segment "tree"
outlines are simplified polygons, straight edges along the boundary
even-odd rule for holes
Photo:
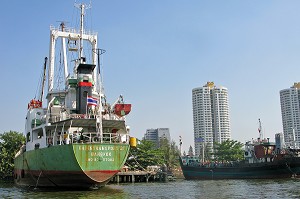
[[[4,179],[5,178],[12,176],[13,171],[14,167],[14,159],[15,155],[19,150],[21,146],[25,143],[25,138],[23,134],[15,131],[8,131],[10,132],[5,132],[2,134],[0,134],[0,178]]]
[[[180,153],[179,150],[174,141],[173,140],[170,144],[167,139],[162,139],[160,142],[160,148],[155,148],[155,146],[153,142],[145,140],[142,140],[138,143],[136,148],[131,148],[130,150],[130,154],[126,162],[127,165],[132,168],[142,169],[143,170],[147,168],[147,166],[152,166],[156,165],[161,166],[165,165],[170,171],[173,167],[178,166],[179,162],[178,158]]]
[[[179,161],[178,159],[180,155],[180,152],[174,141],[173,140],[170,144],[169,141],[167,139],[163,139],[161,142],[161,146],[160,148],[162,151],[164,158],[164,164],[167,166],[168,170],[173,170],[171,169],[179,165]]]
[[[242,148],[243,146],[243,144],[242,143],[235,140],[231,140],[227,139],[229,140],[224,141],[221,143],[214,143],[214,153],[215,160],[222,162],[235,161],[242,160],[244,152]]]
[[[192,146],[190,145],[188,153],[189,156],[194,156],[194,154]]]
[[[130,150],[130,154],[126,162],[128,166],[132,167],[133,168],[141,169],[143,170],[147,168],[147,166],[159,165],[163,164],[164,160],[163,155],[160,149],[155,149],[155,146],[153,142],[145,140],[142,140],[137,144],[136,148],[131,148]]]

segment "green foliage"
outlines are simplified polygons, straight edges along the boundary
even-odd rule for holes
[[[213,161],[212,156],[213,158],[214,152],[213,154],[212,146],[207,144],[205,144],[204,149],[204,159],[207,161]]]
[[[242,148],[243,146],[243,144],[242,143],[235,140],[231,140],[227,139],[229,140],[224,141],[221,143],[214,143],[214,153],[215,160],[222,162],[235,161],[242,160],[244,152]]]
[[[194,156],[194,154],[192,146],[190,145],[188,153],[189,156]]]
[[[0,134],[0,178],[5,178],[11,176],[13,172],[14,164],[14,159],[15,155],[19,150],[21,146],[25,143],[25,138],[22,133],[19,133],[15,131],[11,131],[9,132],[5,132],[2,134]]]
[[[137,147],[135,148],[131,148],[130,151],[130,155],[126,162],[130,167],[141,170],[148,168],[146,167],[148,166],[160,164],[163,162],[163,157],[161,151],[160,151],[157,149],[155,149],[154,145],[152,142],[144,140],[141,140],[137,145]]]
[[[137,169],[142,170],[146,169],[148,165],[149,166],[160,165],[160,166],[165,165],[169,168],[171,168],[174,166],[178,165],[179,150],[175,144],[175,142],[170,143],[165,139],[160,142],[161,147],[159,148],[155,148],[155,146],[153,142],[145,140],[142,140],[138,143],[136,148],[131,148],[130,150],[130,154],[126,162],[126,163],[129,167]]]
[[[175,167],[180,165],[179,164],[178,157],[180,156],[180,152],[174,141],[173,140],[170,144],[167,139],[163,139],[162,141],[161,139],[161,145],[160,150],[161,148],[163,155],[164,153],[164,163],[170,171],[171,170]]]

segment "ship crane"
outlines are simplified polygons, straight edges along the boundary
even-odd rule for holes
[[[43,101],[44,93],[44,89],[46,78],[46,67],[48,58],[46,56],[44,62],[43,74],[42,85],[41,92],[40,101],[42,102]]]

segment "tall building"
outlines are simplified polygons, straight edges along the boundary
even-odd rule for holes
[[[281,109],[282,119],[283,131],[285,143],[288,146],[293,147],[297,146],[298,148],[300,145],[300,82],[296,83],[294,83],[294,85],[288,89],[284,89],[280,91],[280,97]]]
[[[213,151],[213,143],[216,142],[220,143],[226,140],[231,138],[229,111],[228,93],[227,88],[223,87],[216,87],[213,82],[207,82],[207,84],[202,87],[194,88],[192,91],[193,115],[194,133],[195,155],[200,156],[205,159],[209,153]]]
[[[144,134],[144,139],[152,142],[155,144],[156,148],[158,148],[160,147],[160,143],[161,139],[167,139],[169,143],[171,140],[170,135],[169,128],[158,128],[156,129],[147,129],[145,135]]]

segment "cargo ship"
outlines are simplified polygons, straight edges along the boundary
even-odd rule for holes
[[[31,100],[28,105],[25,126],[26,143],[15,156],[14,165],[14,180],[17,185],[39,187],[94,188],[104,186],[123,166],[127,158],[130,147],[129,127],[125,122],[125,117],[131,110],[131,104],[125,103],[121,94],[114,103],[107,103],[103,88],[102,75],[100,68],[100,54],[105,51],[98,48],[97,34],[84,29],[85,10],[90,7],[82,3],[74,6],[79,9],[80,21],[80,26],[79,30],[67,27],[63,21],[57,28],[50,26],[50,41],[49,60],[46,56],[41,68],[42,75],[38,97]],[[43,101],[45,92],[45,102]]]
[[[268,139],[259,139],[246,142],[244,154],[244,160],[228,162],[200,161],[199,157],[189,156],[182,156],[180,159],[180,163],[184,177],[188,180],[206,180],[211,179],[215,180],[220,179],[271,179],[290,178],[294,178],[300,175],[300,150],[292,147],[285,148],[283,145],[283,135],[281,133],[275,135],[275,143],[271,143]]]

